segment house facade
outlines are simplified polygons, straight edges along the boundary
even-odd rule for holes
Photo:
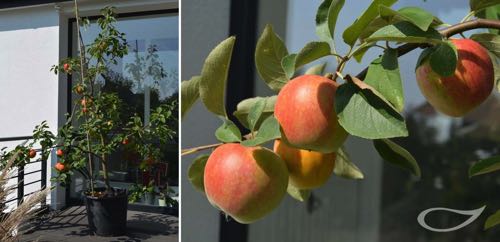
[[[34,127],[45,120],[54,134],[66,120],[66,114],[71,111],[71,102],[74,98],[71,93],[73,83],[70,77],[64,74],[56,75],[50,71],[51,67],[67,57],[77,55],[76,28],[73,1],[27,0],[29,1],[1,1],[0,7],[0,112],[2,117],[0,121],[0,147],[12,148],[30,138]],[[111,68],[116,75],[127,81],[131,96],[140,101],[137,108],[147,121],[149,111],[155,104],[164,100],[177,99],[178,81],[178,30],[179,2],[175,0],[146,0],[142,1],[126,0],[111,1],[103,0],[78,0],[80,16],[91,19],[91,24],[82,34],[85,44],[90,43],[99,31],[93,20],[99,15],[99,11],[106,6],[115,6],[118,14],[117,28],[126,34],[130,53]],[[13,196],[11,203],[14,207],[18,197],[27,195],[38,190],[44,185],[55,186],[50,180],[53,174],[53,168],[58,158],[52,154],[48,161],[29,164],[24,168],[24,179],[20,180],[12,179],[12,183],[22,181],[23,185]],[[142,80],[135,80],[134,75],[128,66],[138,57],[144,56],[153,51],[167,74],[159,81],[146,77]],[[82,179],[76,176],[69,188],[56,187],[47,199],[47,204],[56,210],[65,206],[72,200],[77,200],[83,183]],[[176,170],[178,146],[176,141],[172,141],[168,152],[172,162],[172,167]],[[128,183],[118,177],[124,172],[118,167],[113,167],[116,171],[116,186],[124,186]]]

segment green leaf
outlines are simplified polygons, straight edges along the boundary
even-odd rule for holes
[[[416,68],[414,69],[416,69],[426,62],[430,56],[433,51],[433,48],[425,48],[420,55],[417,61]]]
[[[308,200],[311,194],[311,190],[304,189],[300,189],[295,187],[289,183],[287,189],[287,193],[293,198],[301,202],[304,202]]]
[[[361,171],[351,160],[347,152],[346,152],[344,147],[342,147],[337,151],[334,172],[335,175],[348,179],[363,179],[364,177],[363,173]]]
[[[281,64],[281,60],[288,55],[288,51],[285,45],[278,35],[274,33],[273,29],[271,25],[267,25],[257,43],[255,54],[255,62],[257,70],[260,76],[272,90],[279,91],[289,80],[286,75],[284,70]]]
[[[411,23],[419,28],[423,31],[427,31],[433,22],[435,17],[427,11],[417,7],[406,7],[396,11],[384,6],[380,6],[380,14],[381,18],[382,18],[388,22],[393,22],[391,23],[402,21],[407,21]]]
[[[500,5],[496,4],[498,5],[492,6],[487,8],[482,10],[483,11],[478,11],[476,15],[477,17],[485,19],[500,20]],[[493,34],[500,34],[500,30],[496,29],[489,29],[489,32]]]
[[[274,106],[276,101],[277,96],[272,96],[268,97],[258,97],[246,99],[237,104],[237,110],[233,114],[240,122],[244,126],[250,130],[250,126],[248,122],[248,115],[252,107],[260,100],[264,99],[266,104],[262,113],[259,119],[256,124],[255,128],[258,129],[263,120],[264,120],[268,117],[273,114],[274,110]]]
[[[323,75],[323,73],[325,69],[327,63],[323,63],[311,67],[307,70],[306,70],[305,74],[312,75]]]
[[[226,82],[227,82],[228,70],[235,41],[235,37],[230,37],[222,42],[212,50],[205,61],[202,70],[199,86],[200,96],[202,101],[208,110],[220,116],[227,117],[224,101]]]
[[[181,100],[182,104],[181,109],[181,117],[184,117],[185,115],[194,104],[199,97],[199,88],[200,76],[194,76],[188,81],[183,81],[181,84]]]
[[[371,43],[365,43],[357,49],[355,51],[353,54],[353,56],[358,63],[362,63],[361,62],[364,56],[369,49],[375,45],[375,43],[373,42]]]
[[[430,27],[427,31],[423,31],[409,22],[399,22],[394,24],[386,26],[378,30],[365,40],[366,42],[385,41],[392,41],[410,43],[428,43],[433,44],[440,43],[442,39],[441,33]]]
[[[360,35],[363,31],[379,14],[379,9],[381,5],[387,6],[389,7],[393,5],[397,0],[373,0],[371,4],[359,18],[350,26],[343,32],[343,39],[346,44],[353,46]]]
[[[326,0],[321,3],[318,9],[316,16],[316,33],[320,40],[330,43],[334,40],[334,36],[336,24],[340,11],[344,5],[345,0]]]
[[[479,43],[484,47],[494,54],[499,58],[500,58],[500,35],[488,33],[482,33],[478,34],[471,35],[471,37],[469,38]]]
[[[360,137],[368,139],[377,139],[408,136],[406,125],[404,118],[394,109],[390,103],[386,100],[375,90],[355,77],[346,76],[346,78],[351,80],[339,86],[336,93],[336,97],[335,108],[339,118],[339,122],[344,129],[351,134]]]
[[[470,0],[469,3],[471,11],[479,12],[480,11],[487,8],[500,4],[500,0]]]
[[[421,176],[421,171],[419,166],[417,162],[413,156],[406,150],[397,144],[388,139],[376,139],[378,140],[373,140],[373,144],[377,151],[384,160],[393,164],[409,171],[414,175],[420,178]]]
[[[297,55],[296,59],[295,60],[295,69],[297,69],[304,65],[305,65],[322,57],[327,56],[331,54],[331,50],[329,44],[325,42],[310,42],[305,45]]]
[[[483,159],[479,161],[472,165],[472,166],[469,170],[469,177],[485,174],[500,170],[500,156],[495,156],[484,159]]]
[[[456,48],[454,44],[450,41],[446,41],[434,47],[432,52],[429,57],[429,62],[431,67],[434,72],[443,77],[450,76],[454,74],[457,66],[458,58],[458,53]]]
[[[494,76],[496,84],[496,88],[499,93],[500,91],[500,58],[499,58],[495,55],[490,52],[488,52],[492,61],[492,62],[494,69]]]
[[[325,42],[309,42],[304,46],[298,54],[291,54],[283,58],[282,62],[282,66],[285,71],[288,78],[292,77],[296,70],[305,65],[322,57],[327,56],[331,54],[329,44]]]
[[[393,24],[404,21],[406,21],[399,17],[395,17],[387,21],[380,17],[378,17],[372,21],[363,31],[360,36],[359,39],[363,42],[374,33],[380,29],[388,25]],[[443,22],[438,18],[434,16],[432,22],[430,26],[434,28],[439,26],[443,24]]]
[[[498,92],[500,92],[500,64],[499,60],[500,56],[500,36],[496,34],[486,33],[482,33],[478,34],[475,34],[470,37],[473,40],[479,43],[489,51],[490,58],[491,58],[494,69],[496,86]]]
[[[397,111],[401,112],[404,107],[404,99],[402,83],[398,62],[398,53],[396,49],[387,49],[382,57],[378,58],[370,64],[365,80],[365,84],[366,83],[374,88],[379,92],[395,107]]]
[[[231,120],[225,119],[223,125],[218,128],[215,133],[216,138],[220,141],[225,143],[240,142],[242,138],[242,137],[241,133],[239,129]]]
[[[193,162],[188,169],[188,179],[193,186],[200,192],[204,192],[204,171],[206,163],[209,157],[210,156],[205,154],[205,155],[198,156]]]
[[[285,72],[287,78],[291,80],[295,73],[295,63],[297,55],[298,54],[289,54],[282,59],[281,63],[282,67]]]
[[[241,143],[242,145],[249,146],[257,146],[273,140],[281,138],[280,126],[274,115],[270,116],[264,120],[258,131],[257,135],[252,139],[246,140]]]
[[[266,104],[266,99],[259,99],[254,104],[250,110],[249,115],[248,113],[247,120],[249,125],[250,131],[254,132],[257,123],[263,112],[265,108]]]
[[[489,217],[485,223],[484,228],[486,230],[498,225],[500,225],[500,210],[497,211],[497,212]]]

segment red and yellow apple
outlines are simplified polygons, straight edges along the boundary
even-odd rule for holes
[[[289,183],[295,187],[301,189],[310,189],[317,188],[325,184],[332,174],[335,165],[336,153],[324,153],[294,148],[289,146],[277,139],[274,144],[274,150],[285,162],[288,168],[289,174]]]
[[[56,154],[58,157],[62,157],[64,154],[63,150],[62,149],[58,149],[56,152]]]
[[[34,158],[36,156],[37,152],[35,149],[30,149],[28,153],[28,157],[30,158]]]
[[[317,75],[302,75],[288,82],[279,92],[275,106],[275,115],[281,127],[282,137],[283,142],[300,149],[305,149],[327,153],[335,152],[344,142],[347,137],[347,132],[339,125],[334,106],[335,102],[335,94],[339,84],[325,77]]]
[[[204,171],[204,187],[207,198],[213,204],[240,223],[251,223],[261,218],[276,208],[280,203],[286,193],[288,182],[288,171],[286,165],[282,159],[270,150],[262,147],[246,147],[240,144],[232,143],[224,144],[215,149],[208,159]]]
[[[454,117],[459,117],[463,116],[479,105],[491,94],[494,84],[494,70],[493,65],[487,50],[478,43],[469,39],[452,39],[452,43],[456,46],[458,54],[458,60],[456,69],[453,75],[445,77],[439,75],[433,71],[428,61],[425,61],[417,68],[416,73],[417,82],[422,93],[430,104],[437,110],[447,115]]]
[[[60,172],[66,171],[65,170],[66,168],[64,164],[60,162],[57,162],[55,165],[55,169]]]

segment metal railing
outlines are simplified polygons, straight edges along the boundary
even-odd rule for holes
[[[9,179],[17,179],[17,186],[14,187],[14,189],[17,189],[17,197],[8,200],[3,203],[6,204],[17,200],[17,205],[21,204],[25,197],[40,191],[46,188],[47,184],[47,160],[39,159],[34,161],[28,162],[23,165],[17,167],[17,175],[10,177]],[[18,136],[16,137],[8,137],[0,138],[0,143],[3,142],[19,141],[28,140],[34,138],[31,136]],[[39,161],[41,164],[41,169],[28,172],[25,172],[26,165],[38,163]],[[25,187],[36,183],[40,183],[40,190],[38,190],[25,194]],[[25,176],[36,173],[40,173],[40,179],[35,181],[25,182]],[[42,207],[46,207],[46,198],[41,203]]]

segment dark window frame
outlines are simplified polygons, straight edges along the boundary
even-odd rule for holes
[[[54,3],[66,2],[70,2],[70,0],[21,0],[23,1],[17,0],[4,0],[0,2],[0,9],[4,9],[13,8],[23,7],[39,5]]]

